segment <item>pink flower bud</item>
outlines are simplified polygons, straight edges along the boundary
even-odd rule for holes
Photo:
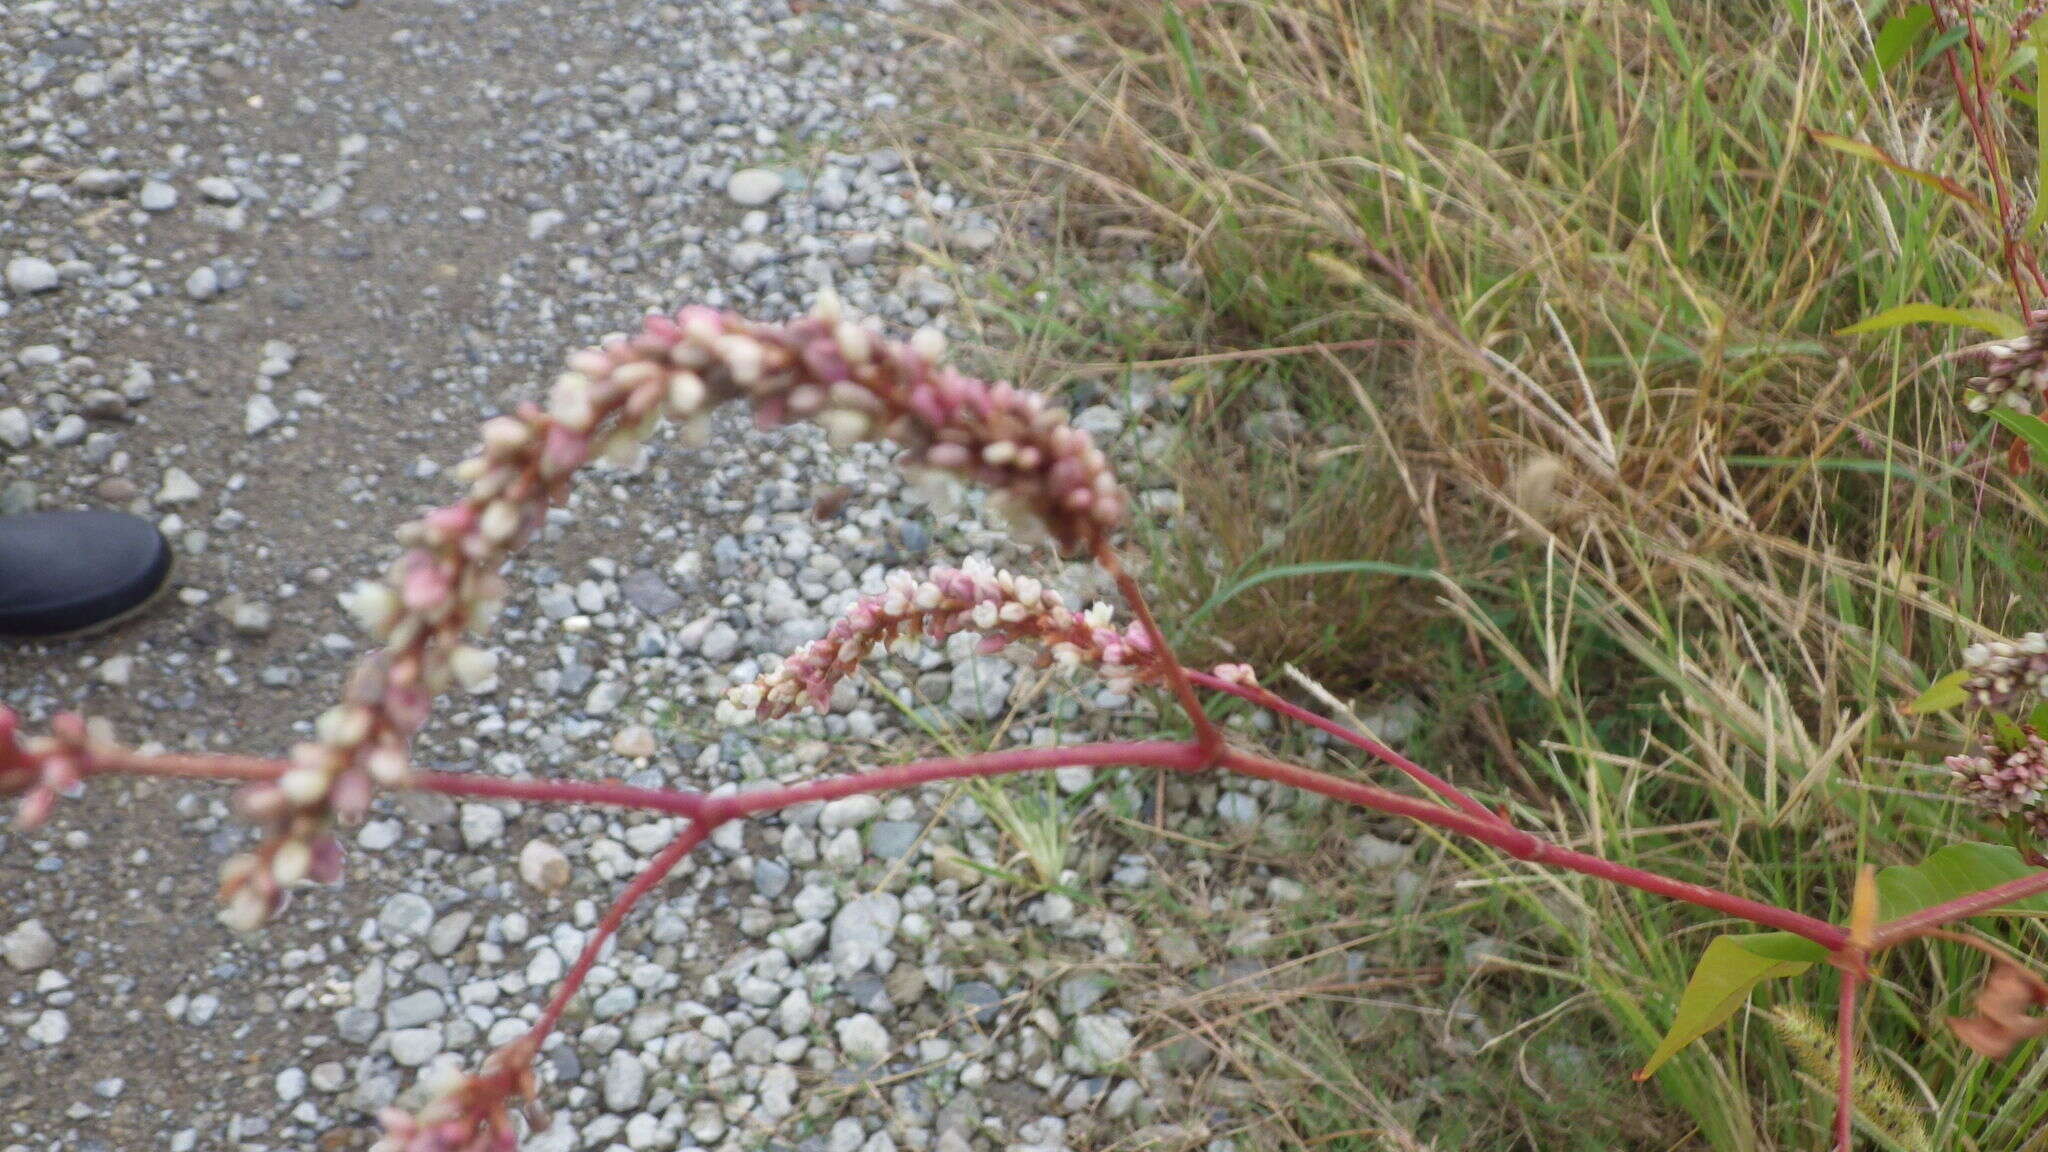
[[[576,431],[557,425],[549,429],[541,461],[542,474],[552,477],[567,475],[588,461],[589,438]]]
[[[510,416],[498,416],[488,420],[482,425],[481,434],[486,453],[493,458],[502,459],[508,458],[527,447],[532,440],[531,431],[525,422]]]

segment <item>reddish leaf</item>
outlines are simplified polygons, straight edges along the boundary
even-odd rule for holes
[[[1978,1011],[1976,1016],[1949,1018],[1948,1023],[1959,1039],[1979,1054],[1992,1059],[2002,1058],[2027,1039],[2048,1034],[2048,1016],[2029,1015],[2027,1009],[2034,1007],[2048,1007],[2048,984],[2012,964],[2000,963],[1993,968],[1975,1002]]]
[[[1808,129],[1808,134],[1816,143],[1858,158],[1870,161],[1935,190],[1940,191],[1981,211],[1986,207],[1977,197],[1952,179],[1912,167],[1896,159],[1875,145],[1830,133]]]

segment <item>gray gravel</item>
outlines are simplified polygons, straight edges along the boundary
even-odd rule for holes
[[[773,318],[801,310],[825,287],[903,330],[947,320],[957,290],[921,251],[970,260],[993,244],[993,223],[943,185],[919,184],[916,158],[864,133],[914,88],[918,60],[895,3],[349,0],[260,4],[187,0],[21,0],[0,13],[0,508],[122,506],[159,522],[182,558],[176,594],[151,617],[88,642],[0,651],[0,696],[39,724],[58,708],[85,706],[134,739],[193,749],[281,752],[331,700],[358,645],[334,595],[395,554],[388,530],[418,506],[444,500],[477,420],[539,393],[562,353],[652,309],[696,300]],[[1148,1006],[1070,972],[1130,961],[1139,945],[1122,900],[1150,882],[1146,856],[1108,857],[1059,881],[1102,888],[1103,903],[988,880],[1027,867],[974,799],[936,789],[919,795],[850,798],[719,831],[629,924],[543,1057],[554,1124],[532,1149],[754,1148],[771,1138],[807,1152],[1095,1146],[1175,1116],[1178,1074],[1142,1043]],[[0,1149],[360,1148],[378,1110],[522,1032],[616,890],[676,833],[667,818],[395,798],[352,833],[348,885],[305,895],[261,938],[238,941],[211,920],[212,871],[248,837],[217,790],[101,784],[32,837],[0,831]],[[705,451],[662,435],[642,462],[595,477],[549,519],[498,633],[498,673],[444,706],[421,746],[427,763],[496,775],[577,774],[710,789],[861,767],[915,746],[913,722],[989,726],[1025,705],[1001,741],[1044,744],[1088,734],[1074,699],[1032,695],[1035,678],[962,642],[881,667],[886,694],[843,688],[830,716],[724,731],[707,719],[725,688],[808,639],[893,566],[979,554],[1048,571],[982,522],[979,498],[906,484],[877,449],[833,455],[806,429],[755,432],[728,413]],[[1293,799],[1211,785],[1172,792],[1191,836],[1241,827],[1284,835]],[[1082,398],[1082,422],[1115,440],[1168,390],[1142,377],[1125,394]],[[1149,777],[1095,793],[1086,803],[1135,812],[1151,798]],[[1358,850],[1369,867],[1400,867],[1402,846],[1379,840]],[[1099,596],[1099,580],[1077,568],[1056,584]]]

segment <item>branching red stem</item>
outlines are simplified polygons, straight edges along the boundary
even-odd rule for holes
[[[1834,1123],[1834,1145],[1836,1152],[1852,1152],[1854,1104],[1854,1070],[1857,992],[1862,977],[1859,972],[1846,968],[1841,971],[1838,991],[1836,1112]]]
[[[1873,950],[1895,945],[1937,927],[1974,916],[2037,894],[2048,892],[2048,869],[1935,905],[1906,916],[1879,925],[1873,935]]]
[[[712,798],[706,818],[720,820],[853,795],[895,790],[933,782],[1002,775],[1067,767],[1143,766],[1187,770],[1203,767],[1209,758],[1199,744],[1180,742],[1127,742],[1010,750],[967,757],[925,760],[857,774]]]
[[[525,1039],[538,1052],[540,1043],[554,1027],[595,963],[604,945],[616,932],[638,902],[670,873],[684,857],[707,838],[719,821],[694,820],[642,870],[614,902],[603,919],[587,939],[578,957]]]
[[[1376,787],[1339,779],[1309,769],[1232,749],[1224,754],[1223,766],[1244,774],[1267,779],[1362,806],[1445,828],[1479,841],[1526,862],[1557,867],[1728,914],[1767,927],[1794,933],[1833,951],[1845,942],[1848,934],[1840,927],[1790,910],[1744,898],[1714,888],[1683,882],[1556,845],[1534,834],[1500,824],[1496,818],[1484,818]]]
[[[1124,567],[1111,546],[1105,542],[1097,546],[1096,561],[1114,579],[1129,608],[1143,628],[1153,647],[1155,656],[1164,662],[1168,682],[1179,704],[1195,727],[1199,744],[1209,756],[1211,766],[1224,747],[1222,734],[1203,708],[1190,683],[1188,676],[1155,620],[1140,588]]]
[[[591,803],[670,812],[710,824],[803,803],[906,788],[933,782],[1072,767],[1128,766],[1191,770],[1213,763],[1209,753],[1195,742],[1118,742],[1015,750],[914,762],[864,773],[715,797],[687,791],[638,789],[612,783],[541,779],[508,781],[460,774],[418,773],[411,786],[419,790],[554,803]],[[1213,762],[1246,775],[1266,779],[1356,805],[1424,822],[1476,839],[1516,859],[1577,872],[1800,935],[1833,951],[1847,939],[1843,929],[1797,912],[1638,869],[1564,847],[1511,826],[1490,812],[1476,813],[1227,748]],[[154,774],[160,760],[169,767],[168,775],[243,780],[272,779],[286,764],[238,757],[151,757],[112,752],[94,758],[96,770]],[[1953,902],[1955,918],[2048,888],[2048,873]]]

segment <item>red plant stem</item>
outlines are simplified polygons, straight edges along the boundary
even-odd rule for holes
[[[114,774],[228,781],[267,781],[275,779],[290,767],[287,761],[259,757],[213,754],[143,754],[128,748],[94,745],[84,765],[86,775]]]
[[[1958,897],[1877,926],[1872,937],[1872,950],[1882,949],[1912,938],[1926,930],[1976,915],[2048,890],[2048,869],[1985,889]]]
[[[1210,758],[1199,744],[1182,742],[1126,742],[1012,750],[966,757],[919,761],[852,775],[792,785],[764,788],[710,799],[705,818],[717,821],[814,801],[829,800],[857,794],[899,789],[938,781],[992,776],[1065,767],[1144,766],[1184,770],[1202,768]]]
[[[585,781],[541,778],[501,779],[465,773],[420,772],[413,775],[407,786],[413,789],[455,796],[472,796],[563,804],[585,804],[663,812],[695,819],[702,817],[712,802],[707,796],[697,792],[642,788],[606,781]]]
[[[1223,766],[1239,772],[1451,830],[1477,840],[1519,860],[1564,869],[1716,911],[1804,937],[1833,952],[1848,940],[1845,929],[1803,914],[1734,895],[1718,889],[1679,881],[1553,844],[1533,834],[1410,796],[1337,778],[1302,767],[1230,749],[1223,754]]]
[[[1208,689],[1233,695],[1318,729],[1392,766],[1457,807],[1473,815],[1507,826],[1509,822],[1452,784],[1391,749],[1353,730],[1298,706],[1261,687],[1241,685],[1207,673],[1189,669],[1186,673],[1192,682]]]
[[[1199,744],[1209,756],[1208,766],[1214,766],[1224,747],[1223,735],[1208,716],[1194,692],[1186,673],[1153,616],[1141,589],[1125,569],[1111,546],[1105,541],[1097,545],[1095,556],[1097,563],[1114,578],[1129,608],[1140,623],[1153,646],[1154,656],[1164,662],[1168,682],[1178,702],[1195,727]]]
[[[1967,121],[1979,153],[1989,170],[1999,219],[1996,223],[2000,236],[2002,256],[2019,303],[2021,316],[2030,315],[2032,306],[2022,270],[2030,271],[2036,284],[2048,294],[2048,284],[2043,284],[2041,271],[2030,256],[2025,255],[2016,235],[2017,220],[2005,178],[2004,163],[1996,138],[1984,121],[1989,111],[1985,90],[1981,57],[1982,45],[1966,5],[1962,7],[1968,37],[1974,42],[1969,46],[1971,77],[1966,80],[1960,61],[1965,46],[1954,46],[1944,53],[1961,112]],[[1946,35],[1952,27],[1942,2],[1929,5],[1939,34]]]
[[[534,1052],[538,1052],[540,1043],[555,1026],[597,959],[604,945],[615,933],[636,904],[671,872],[683,858],[707,837],[720,821],[695,819],[657,855],[616,899],[603,919],[588,938],[575,963],[561,981],[540,1017],[524,1038]]]
[[[1841,972],[1838,992],[1836,1113],[1834,1123],[1834,1145],[1836,1152],[1852,1152],[1854,1101],[1853,1085],[1857,991],[1861,980],[1861,973],[1844,968]]]
[[[608,783],[555,780],[500,781],[460,774],[420,773],[412,783],[421,790],[555,802],[595,803],[676,812],[706,825],[798,804],[950,780],[1070,767],[1144,766],[1192,771],[1213,762],[1200,744],[1181,742],[1127,742],[1010,750],[968,757],[925,760],[859,774],[715,797],[690,792],[638,789]],[[1227,748],[1216,762],[1235,771],[1447,829],[1473,838],[1522,861],[1569,870],[1797,934],[1833,951],[1846,942],[1846,931],[1825,921],[1708,887],[1676,880],[1563,847],[1506,824],[1491,813],[1481,815]],[[267,780],[283,769],[283,763],[238,757],[150,757],[110,752],[94,758],[97,768],[153,774],[163,761],[172,775]],[[1917,930],[2048,889],[2048,872],[1933,908],[1885,928],[1915,923],[1887,937],[1880,928],[1880,943],[1904,938]]]

